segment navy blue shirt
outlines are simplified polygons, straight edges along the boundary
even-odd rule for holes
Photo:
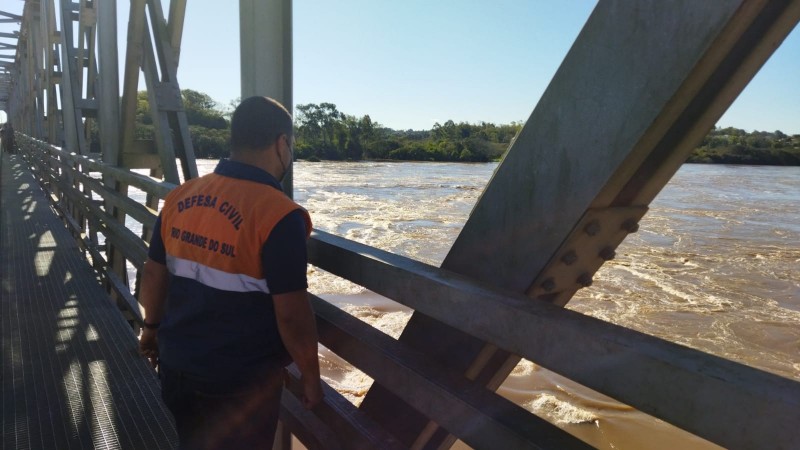
[[[289,213],[275,225],[260,250],[262,269],[270,293],[224,291],[207,286],[195,280],[171,275],[166,311],[159,333],[160,358],[162,363],[174,369],[213,380],[234,381],[256,376],[261,371],[283,366],[292,362],[279,336],[271,295],[307,289],[306,269],[307,265],[306,243],[307,233],[304,212],[298,209]],[[228,160],[221,160],[214,172],[218,175],[262,183],[280,190],[281,186],[272,175],[256,167]],[[158,263],[166,264],[166,252],[162,237],[160,214],[149,247],[149,257]]]

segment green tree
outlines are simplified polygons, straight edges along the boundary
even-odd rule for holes
[[[239,96],[229,102],[226,107],[222,108],[222,115],[230,122],[232,118],[233,113],[238,106],[241,102],[241,97]]]
[[[216,109],[216,102],[206,94],[188,89],[181,92],[184,109],[186,113],[192,143],[196,156],[200,158],[220,158],[228,154],[228,145],[230,137],[229,125],[222,112]],[[147,91],[139,91],[137,96],[136,125],[134,139],[151,140],[154,136],[154,130]]]
[[[297,131],[296,136],[298,140],[303,142],[298,145],[304,154],[325,159],[344,159],[344,150],[347,146],[347,128],[344,122],[345,116],[337,108],[335,104],[329,103],[321,103],[313,104],[298,105],[296,119]]]
[[[778,165],[800,165],[800,148],[795,147],[794,140],[779,130],[773,132],[759,131],[754,131],[750,133],[740,129],[729,127],[725,129],[714,127],[701,143],[688,158],[687,162],[704,163],[747,164]]]
[[[153,123],[149,105],[148,95],[147,91],[138,91],[137,94],[136,122],[142,124],[148,125]]]
[[[189,89],[181,90],[184,109],[186,114],[189,125],[198,125],[206,128],[217,129],[228,129],[228,122],[225,118],[222,111],[216,109],[217,104],[211,97],[203,93]]]

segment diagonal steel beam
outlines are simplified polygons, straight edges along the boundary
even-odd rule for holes
[[[63,104],[59,108],[59,91],[63,95],[63,86],[61,82],[60,41],[60,36],[56,30],[56,22],[55,5],[53,0],[40,0],[40,7],[39,14],[41,22],[40,28],[44,68],[43,87],[46,91],[47,140],[51,143],[61,145],[63,131]]]
[[[11,22],[20,23],[22,22],[22,16],[16,14],[10,13],[6,11],[0,10],[0,16],[7,18],[5,19],[0,19],[0,23],[7,23]]]
[[[88,154],[88,148],[83,131],[83,115],[81,107],[82,93],[82,87],[79,81],[81,76],[78,65],[78,52],[75,45],[74,36],[75,19],[73,13],[78,6],[70,2],[61,2],[61,54],[63,71],[62,72],[61,95],[64,126],[65,142],[68,149],[80,154]]]
[[[167,30],[176,66],[179,62],[182,37],[183,32],[187,0],[171,0],[169,6],[169,10]]]
[[[121,112],[122,146],[123,154],[133,153],[138,146],[134,142],[136,109],[140,68],[144,74],[150,107],[156,134],[155,142],[143,144],[157,148],[161,165],[160,170],[168,181],[178,183],[180,178],[175,161],[176,157],[180,158],[184,179],[197,177],[196,163],[177,77],[178,62],[173,44],[180,45],[185,2],[171,2],[170,24],[164,18],[160,0],[131,0]]]
[[[193,146],[189,130],[187,117],[183,106],[180,88],[177,78],[178,61],[173,50],[173,42],[180,42],[180,32],[182,28],[183,18],[171,17],[177,22],[176,29],[170,34],[169,25],[163,14],[163,9],[160,0],[148,0],[148,10],[153,33],[153,50],[157,59],[153,61],[146,52],[145,63],[150,61],[157,63],[160,74],[159,86],[170,92],[177,92],[177,97],[174,104],[165,100],[170,94],[161,96],[157,95],[151,103],[151,112],[159,114],[160,119],[154,117],[154,121],[166,119],[173,131],[175,144],[174,151],[180,161],[183,175],[185,179],[190,179],[198,176]],[[173,14],[181,14],[185,12],[185,8],[178,7],[171,10]],[[169,136],[164,136],[164,142],[173,138]],[[144,73],[148,75],[148,70],[143,64]],[[150,70],[154,70],[156,66],[152,65]]]

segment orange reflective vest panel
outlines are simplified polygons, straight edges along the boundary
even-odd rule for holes
[[[207,286],[228,291],[270,293],[262,270],[261,249],[275,225],[291,211],[301,208],[306,222],[306,230],[310,235],[311,221],[308,213],[279,190],[266,184],[214,174],[210,174],[180,185],[167,196],[162,214],[161,233],[167,256],[167,266],[172,274],[195,280]]]

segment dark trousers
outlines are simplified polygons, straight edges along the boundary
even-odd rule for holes
[[[272,447],[279,414],[283,375],[283,369],[275,369],[256,381],[244,384],[238,383],[222,383],[205,380],[174,370],[162,364],[159,369],[162,389],[162,397],[175,419],[180,449],[190,450],[235,449],[268,449]]]

